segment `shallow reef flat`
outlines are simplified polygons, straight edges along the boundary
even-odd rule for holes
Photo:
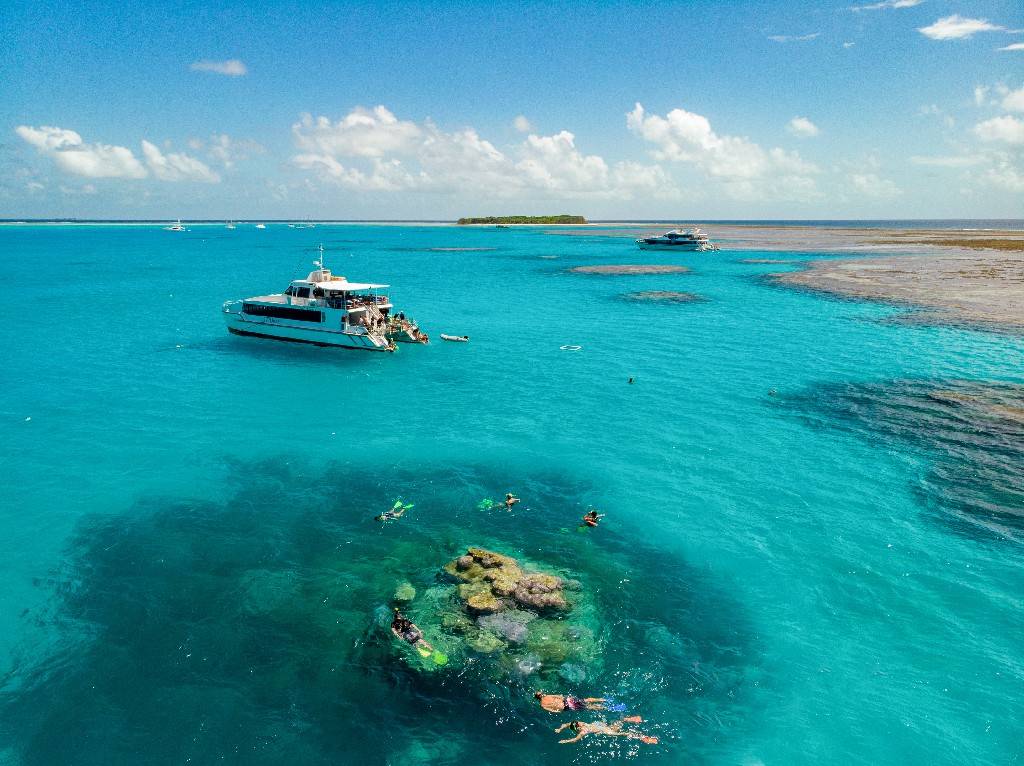
[[[847,297],[901,303],[923,308],[912,321],[967,324],[1019,332],[1024,330],[1024,254],[1001,252],[976,252],[945,252],[928,256],[916,255],[875,257],[870,259],[813,261],[805,270],[775,275],[772,279],[781,284],[810,289]]]

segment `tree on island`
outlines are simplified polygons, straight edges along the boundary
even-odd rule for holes
[[[458,219],[457,224],[462,225],[485,224],[586,224],[587,220],[582,216],[565,215],[531,216],[505,216],[467,217]]]

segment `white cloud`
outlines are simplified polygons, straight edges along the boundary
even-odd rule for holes
[[[209,157],[223,164],[225,168],[231,168],[237,162],[246,160],[255,155],[263,155],[267,150],[259,143],[250,139],[236,139],[226,134],[213,134],[210,139],[207,153]],[[197,148],[190,142],[190,146],[195,149]]]
[[[336,156],[381,157],[387,154],[408,154],[421,144],[422,129],[413,122],[398,120],[385,106],[378,106],[371,110],[358,106],[342,119],[335,123],[322,116],[314,120],[311,115],[305,114],[292,128],[293,135],[298,146],[309,151]]]
[[[1020,112],[1024,112],[1024,86],[1017,90],[1007,90],[1001,103],[1002,108],[1008,111]]]
[[[18,126],[15,131],[21,138],[55,161],[62,170],[72,174],[92,178],[144,178],[148,173],[131,150],[125,147],[100,144],[86,144],[77,132],[56,127],[44,126],[37,128],[26,126]]]
[[[995,167],[989,169],[986,173],[984,179],[991,184],[1011,192],[1024,192],[1024,172],[1016,168],[1009,160],[1004,158],[998,161]]]
[[[26,189],[31,193],[41,191],[45,189],[45,185],[37,181],[28,181],[25,185]]]
[[[850,180],[853,187],[865,196],[882,199],[898,196],[903,192],[892,181],[881,177],[873,173],[855,173],[850,175]]]
[[[197,71],[208,72],[228,76],[242,76],[246,75],[248,71],[246,65],[241,61],[237,59],[232,59],[221,61],[204,59],[196,61],[190,65],[190,70]]]
[[[523,115],[518,115],[513,121],[513,127],[520,132],[527,133],[533,130],[533,128],[528,118]]]
[[[1012,116],[1007,115],[989,119],[974,126],[974,133],[982,140],[988,142],[1000,142],[1015,145],[1024,144],[1024,121]]]
[[[775,148],[767,151],[747,138],[716,134],[706,117],[677,108],[671,111],[664,117],[646,113],[642,105],[638,103],[627,116],[627,125],[630,130],[655,146],[651,153],[654,159],[692,164],[706,174],[722,182],[730,196],[747,199],[766,192],[786,197],[806,198],[817,194],[814,180],[810,176],[820,171],[816,166],[803,160],[797,153]]]
[[[847,41],[842,43],[842,48],[847,49],[854,47],[855,43]]]
[[[868,10],[896,9],[913,7],[921,4],[925,0],[883,0],[879,2],[867,5],[850,7],[850,10],[856,12]]]
[[[960,168],[974,166],[984,163],[986,161],[984,157],[973,155],[954,155],[952,156],[914,156],[910,157],[911,163],[918,165],[925,166],[951,168]]]
[[[812,33],[799,36],[785,35],[771,35],[766,39],[779,43],[783,43],[809,41],[813,40],[820,36],[820,33]]]
[[[1013,43],[1009,45],[1002,47],[996,50],[1003,51],[1024,51],[1024,42],[1017,43]]]
[[[802,117],[796,116],[787,124],[787,130],[796,137],[814,137],[819,135],[820,131],[818,127],[806,117]]]
[[[966,18],[955,14],[940,19],[928,26],[920,28],[917,30],[927,37],[934,40],[967,39],[979,32],[994,31],[1007,31],[1005,27],[995,25],[984,19],[976,19]]]
[[[976,85],[973,92],[974,96],[974,101],[976,106],[982,106],[986,100],[990,89],[988,86]]]
[[[207,183],[217,183],[221,180],[219,175],[199,160],[182,153],[170,153],[165,154],[154,144],[146,140],[142,140],[142,151],[147,164],[156,178],[166,181],[197,181]]]
[[[314,173],[322,179],[348,188],[376,191],[412,190],[437,193],[482,193],[510,198],[541,194],[548,197],[615,196],[630,197],[640,193],[674,194],[675,187],[660,168],[624,162],[611,167],[601,156],[585,154],[578,149],[574,134],[565,130],[550,136],[531,134],[506,154],[469,127],[447,133],[428,119],[421,124],[400,120],[381,105],[372,110],[357,108],[337,122],[306,115],[292,127],[298,153],[293,158],[294,165]]]

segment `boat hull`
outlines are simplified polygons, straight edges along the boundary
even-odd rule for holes
[[[667,250],[689,252],[706,251],[712,248],[697,244],[672,244],[650,243],[638,241],[638,247],[642,250]]]
[[[224,311],[228,331],[235,335],[311,345],[369,351],[386,352],[393,351],[395,347],[393,343],[365,333],[357,333],[326,329],[322,327],[313,328],[296,323],[288,323],[280,321],[252,321],[240,313]]]

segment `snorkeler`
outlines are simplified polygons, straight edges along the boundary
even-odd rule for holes
[[[511,493],[507,493],[505,499],[505,505],[508,510],[511,510],[512,506],[520,502],[520,498],[516,497]]]
[[[560,733],[568,727],[576,734],[573,738],[559,740],[560,744],[576,743],[589,734],[595,734],[609,736],[624,736],[630,739],[638,740],[646,744],[658,744],[658,738],[638,732],[622,730],[625,723],[640,723],[644,720],[639,716],[630,716],[609,724],[602,721],[587,723],[578,720],[563,724],[555,729],[555,733]]]
[[[539,691],[533,695],[540,703],[541,707],[549,712],[558,713],[568,710],[574,711],[587,710],[595,711],[607,709],[609,700],[605,698],[580,698],[570,695],[546,694]],[[618,708],[614,704],[611,708]]]
[[[413,504],[403,504],[399,498],[392,507],[392,508],[375,517],[375,520],[383,522],[400,518],[405,512],[413,507]]]
[[[586,525],[594,527],[598,526],[600,518],[604,518],[605,514],[599,514],[596,510],[592,510],[585,514],[582,520]]]
[[[391,631],[397,637],[418,649],[422,648],[434,652],[434,647],[425,640],[422,633],[414,623],[402,614],[396,607],[391,625]]]

